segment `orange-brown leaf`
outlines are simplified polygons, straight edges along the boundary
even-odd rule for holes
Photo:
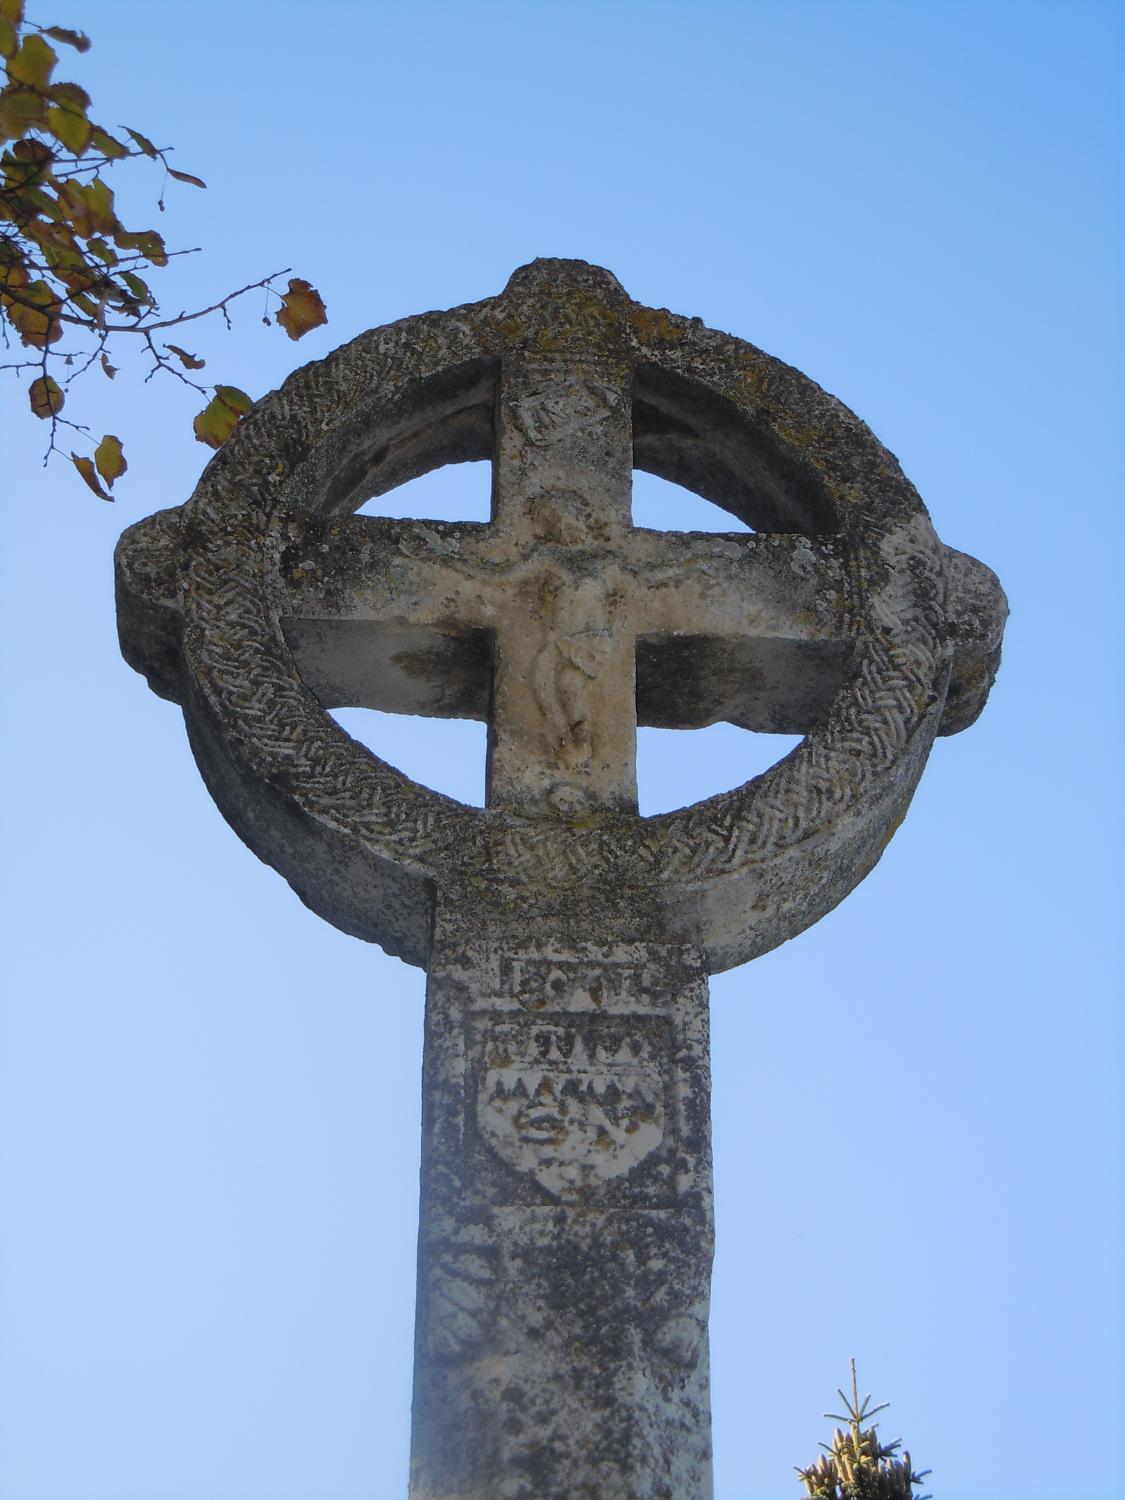
[[[29,399],[32,411],[37,418],[46,419],[55,415],[62,409],[65,399],[62,389],[51,376],[45,375],[34,380],[29,388]]]
[[[192,174],[168,167],[168,171],[170,176],[177,180],[205,189],[207,185],[201,178]]]
[[[126,472],[128,466],[123,454],[121,441],[114,435],[106,434],[95,451],[94,462],[98,472],[111,489],[116,479]]]
[[[78,455],[72,452],[71,458],[82,479],[95,494],[104,501],[112,501],[113,497],[104,490],[97,476],[93,462],[90,458]]]
[[[175,354],[185,368],[191,370],[202,369],[205,365],[205,361],[189,353],[177,345],[169,343],[164,346],[174,354]]]
[[[326,308],[319,294],[308,281],[294,277],[289,283],[289,289],[281,298],[283,306],[277,315],[277,321],[285,330],[291,339],[297,340],[312,329],[327,322]]]
[[[55,40],[70,46],[81,53],[88,51],[91,45],[89,37],[84,33],[57,26],[46,27],[44,34]]]
[[[114,379],[117,372],[117,367],[112,366],[108,359],[107,355],[103,352],[100,358],[101,367],[107,378]]]
[[[237,388],[230,386],[216,386],[214,397],[205,409],[194,418],[193,428],[197,439],[213,448],[220,448],[232,434],[242,417],[254,405],[250,397]]]

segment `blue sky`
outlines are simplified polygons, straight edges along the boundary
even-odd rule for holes
[[[174,192],[160,228],[205,252],[164,275],[165,306],[191,306],[288,264],[321,288],[331,323],[295,347],[245,304],[230,335],[204,325],[190,339],[214,376],[258,394],[368,326],[492,294],[535,254],[578,256],[610,267],[638,300],[704,318],[799,366],[868,420],[920,489],[942,538],[996,568],[1013,605],[1003,667],[987,713],[969,733],[939,743],[905,824],[869,881],[810,933],[712,984],[718,1238],[712,1333],[717,1500],[774,1500],[797,1493],[791,1465],[811,1459],[852,1354],[941,1500],[1072,1500],[1125,1493],[1107,1455],[1121,1408],[1121,957],[1111,926],[1121,899],[1120,697],[1121,65],[1122,20],[1109,3],[1018,3],[378,4],[99,4],[35,17],[90,30],[95,49],[72,67],[106,124],[138,125],[211,186]],[[192,396],[124,361],[116,383],[86,380],[86,419],[123,437],[130,468],[113,510],[92,499],[62,463],[40,468],[41,437],[14,382],[0,387],[5,413],[2,587],[8,847],[2,904],[6,976],[0,1068],[0,1497],[4,1500],[389,1500],[406,1492],[423,975],[321,924],[225,827],[196,775],[178,715],[119,659],[110,554],[123,525],[188,496],[207,455],[191,438]],[[651,812],[742,781],[788,746],[725,727],[691,736],[645,733],[641,799]],[[484,753],[480,726],[360,716],[354,726],[412,776],[477,801]],[[444,471],[391,498],[407,514],[481,516],[488,476],[475,466]],[[719,511],[646,479],[637,509],[652,524],[723,527]],[[154,222],[158,180],[138,169],[123,197]]]

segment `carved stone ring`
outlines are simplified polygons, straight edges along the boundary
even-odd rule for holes
[[[935,735],[965,728],[981,709],[996,668],[1005,605],[989,569],[938,542],[920,497],[867,426],[805,376],[737,338],[632,302],[609,273],[580,262],[538,261],[516,272],[500,297],[379,327],[298,373],[258,404],[210,464],[189,503],[132,527],[119,545],[118,576],[124,653],[159,692],[182,703],[194,752],[212,793],[234,828],[322,917],[417,964],[426,963],[434,896],[483,904],[587,902],[622,912],[657,910],[671,938],[701,947],[713,972],[742,962],[793,936],[841,900],[874,865],[908,806]],[[767,773],[677,812],[643,819],[635,807],[635,725],[694,728],[719,720],[805,738]],[[345,704],[490,722],[487,807],[471,808],[417,784],[351,739],[324,710]],[[492,458],[493,519],[485,525],[354,515],[365,501],[442,464]],[[755,528],[751,533],[658,532],[631,526],[630,477],[634,465],[687,487]]]

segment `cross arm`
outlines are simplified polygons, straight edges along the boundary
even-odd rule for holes
[[[345,705],[414,713],[485,718],[487,711],[491,670],[487,566],[482,554],[484,526],[357,516],[324,520],[302,517],[289,520],[280,536],[272,578],[273,603],[305,684],[328,708]],[[182,513],[177,509],[160,512],[126,531],[118,546],[116,561],[119,624],[123,653],[159,695],[179,702],[181,617],[179,565]]]
[[[847,620],[847,594],[841,543],[836,537],[779,533],[737,534],[663,533],[637,530],[635,555],[642,568],[637,648],[637,702],[639,722],[661,727],[692,728],[724,720],[759,731],[805,733],[815,725],[846,678],[852,650]]]

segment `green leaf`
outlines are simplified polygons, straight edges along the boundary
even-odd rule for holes
[[[129,271],[120,272],[120,277],[134,297],[140,302],[155,306],[155,300],[151,291],[142,278]]]
[[[121,442],[117,436],[106,434],[95,451],[94,462],[98,472],[111,488],[116,480],[127,470],[128,465],[123,455]]]
[[[55,137],[70,151],[76,156],[82,155],[87,148],[92,134],[92,126],[85,116],[71,109],[60,107],[52,107],[47,110],[47,126]]]
[[[194,418],[193,427],[197,439],[215,449],[220,447],[229,439],[242,417],[254,406],[251,398],[238,388],[223,385],[215,387],[215,396],[205,409]]]
[[[90,458],[80,456],[72,452],[71,459],[84,481],[95,494],[104,501],[112,501],[112,496],[103,489],[98,479],[93,462]]]
[[[114,160],[122,158],[128,155],[128,148],[122,143],[105,131],[102,127],[96,125],[92,127],[91,144],[98,153],[108,159]]]
[[[158,155],[157,150],[151,141],[141,133],[126,126],[126,132],[145,155],[155,159]]]
[[[63,407],[65,399],[62,389],[51,376],[45,375],[32,382],[28,391],[31,408],[35,416],[41,419],[46,419],[56,415]]]

